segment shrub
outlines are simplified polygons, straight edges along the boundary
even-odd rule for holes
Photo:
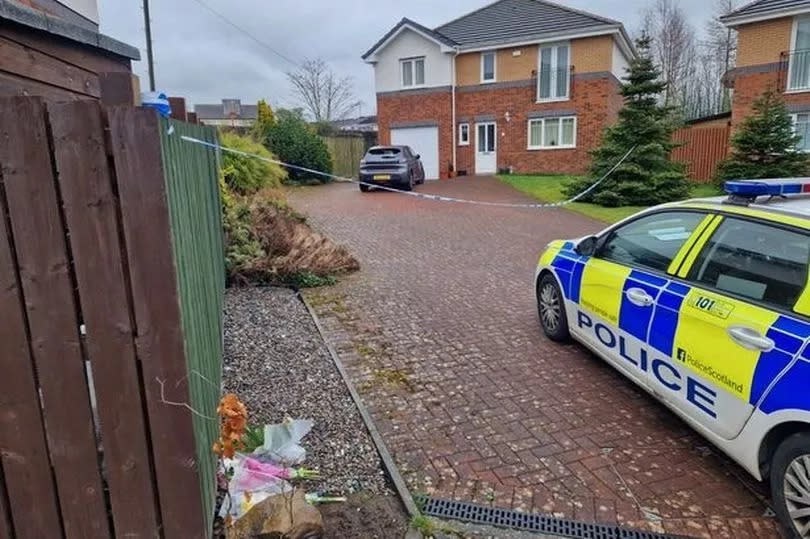
[[[732,140],[732,153],[727,159],[719,164],[716,179],[718,183],[734,179],[754,179],[802,176],[808,173],[808,162],[807,155],[795,149],[802,137],[794,132],[791,119],[782,99],[771,90],[767,90],[753,104],[753,114],[745,118]]]
[[[242,156],[228,151],[222,151],[223,166],[222,171],[224,181],[229,189],[235,194],[244,195],[252,194],[263,188],[272,187],[279,187],[287,177],[287,172],[280,165],[251,157]],[[255,154],[270,159],[276,159],[274,155],[261,144],[250,137],[230,131],[221,131],[220,136],[220,144],[246,153]]]
[[[332,174],[332,161],[326,143],[307,123],[299,112],[280,109],[277,113],[275,123],[267,129],[264,138],[264,142],[279,159],[287,163],[325,173]],[[320,183],[326,183],[330,181],[329,177],[293,169],[289,169],[289,180],[295,182],[302,182],[309,179],[316,180]]]

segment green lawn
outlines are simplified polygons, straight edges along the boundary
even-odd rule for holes
[[[544,202],[558,202],[566,198],[562,193],[562,189],[565,184],[577,178],[575,176],[561,175],[537,176],[509,175],[503,175],[498,178],[518,190]],[[588,203],[576,202],[566,206],[566,208],[604,222],[613,223],[632,215],[645,208],[640,206],[630,206],[615,208],[610,208]],[[692,194],[693,197],[706,197],[721,194],[713,185],[695,184]]]

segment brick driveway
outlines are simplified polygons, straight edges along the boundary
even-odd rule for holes
[[[565,210],[534,210],[481,207],[421,200],[393,193],[360,193],[355,186],[340,184],[292,191],[291,203],[310,217],[310,222],[338,242],[346,244],[360,260],[363,269],[334,286],[306,293],[324,322],[328,336],[344,362],[413,492],[654,531],[711,537],[778,537],[776,522],[766,516],[765,490],[739,467],[725,459],[670,412],[579,345],[556,346],[541,336],[533,294],[533,274],[539,252],[551,239],[575,237],[599,230],[604,225]],[[522,195],[493,178],[467,178],[428,184],[417,190],[480,200],[527,201]]]

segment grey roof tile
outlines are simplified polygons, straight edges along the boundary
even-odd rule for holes
[[[523,38],[528,39],[543,35],[563,34],[608,26],[622,27],[620,22],[544,0],[499,0],[436,28],[435,31],[462,45],[519,41]]]
[[[772,12],[776,12],[798,8],[810,7],[810,0],[758,0],[748,3],[722,17],[722,21],[744,17],[766,15]]]
[[[194,111],[200,119],[228,119],[231,117],[225,115],[223,104],[196,104],[194,107]],[[241,104],[240,106],[241,114],[235,118],[242,119],[256,119],[258,116],[257,105],[251,105]]]

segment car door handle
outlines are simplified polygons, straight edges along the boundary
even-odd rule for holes
[[[734,342],[746,349],[754,351],[763,351],[767,352],[773,350],[775,346],[775,342],[771,339],[762,335],[756,330],[742,326],[732,326],[727,329],[728,334]]]
[[[630,302],[636,306],[645,307],[651,306],[654,302],[654,298],[651,296],[644,290],[640,288],[631,288],[626,291],[627,298]]]

